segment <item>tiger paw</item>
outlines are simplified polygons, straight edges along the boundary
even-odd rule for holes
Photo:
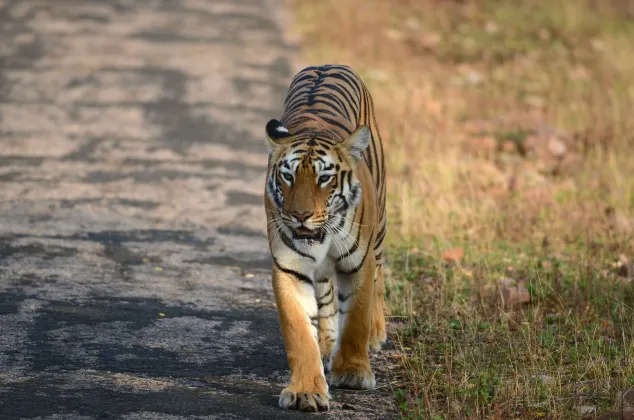
[[[319,345],[321,358],[325,371],[329,372],[329,364],[332,352],[334,348],[335,339],[328,337],[323,337],[325,338],[320,337]]]
[[[376,329],[373,324],[371,332],[369,343],[369,349],[373,352],[378,352],[381,350],[382,346],[387,340],[387,335],[384,327],[382,330],[377,325]]]
[[[376,386],[376,382],[373,372],[368,368],[350,368],[341,370],[333,369],[331,375],[331,385],[339,388],[358,389],[365,389],[367,390],[372,389]]]
[[[327,392],[314,392],[316,391],[307,392],[295,391],[291,385],[282,391],[280,395],[279,402],[280,408],[287,409],[297,410],[305,412],[310,412],[329,411],[329,402]]]

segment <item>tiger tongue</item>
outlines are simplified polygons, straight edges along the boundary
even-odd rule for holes
[[[315,231],[309,229],[303,226],[301,226],[297,228],[296,227],[295,231],[297,235],[304,236],[311,236],[315,234]]]

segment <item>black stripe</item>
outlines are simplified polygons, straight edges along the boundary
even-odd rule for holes
[[[341,270],[337,270],[337,272],[342,274],[349,275],[358,272],[364,263],[364,262],[367,257],[371,244],[369,240],[367,245],[365,253],[361,261],[358,266],[350,270],[346,271]],[[370,239],[372,236],[374,231],[374,227],[370,235]]]
[[[343,81],[342,86],[352,87],[352,90],[357,98],[357,102],[361,99],[359,94],[362,90],[357,82],[354,77],[351,77],[342,73],[333,73],[328,75],[328,77],[336,79]]]
[[[342,255],[338,258],[337,257],[336,262],[340,261],[344,258],[348,256],[350,256],[358,249],[360,238],[362,227],[361,225],[363,222],[365,206],[363,205],[362,204],[361,214],[358,229],[357,235],[354,243],[352,247],[348,250],[346,254]],[[358,208],[358,206],[356,210],[355,208],[355,214]],[[354,217],[353,220],[354,222]]]
[[[350,92],[346,90],[344,86],[333,84],[329,84],[328,87],[332,90],[341,95],[342,99],[346,101],[346,102],[351,108],[355,109],[355,115],[358,119],[358,106],[356,107],[353,105],[359,103],[358,98],[356,101]]]
[[[327,117],[322,117],[323,120],[329,124],[330,124],[341,129],[342,130],[347,133],[351,133],[350,132],[349,128],[345,126],[345,125],[338,121]],[[328,114],[336,117],[337,115],[329,112]]]
[[[330,92],[326,92],[321,95],[324,97],[335,103],[339,106],[342,111],[342,113],[345,113],[348,120],[352,120],[352,116],[353,117],[350,113],[351,111],[354,112],[354,110],[350,105],[346,106],[346,103],[339,97]]]
[[[378,233],[376,238],[375,239],[375,246],[374,248],[375,250],[381,245],[383,240],[385,236],[386,230],[386,224],[384,223],[381,229]]]
[[[330,318],[336,315],[337,313],[337,311],[335,311],[331,313],[326,315],[320,315],[317,317],[322,318]]]
[[[277,268],[281,271],[285,273],[295,277],[296,279],[312,286],[313,286],[313,282],[309,277],[302,274],[293,270],[283,267],[279,264],[275,257],[272,257],[274,263]]]
[[[343,217],[341,217],[339,223],[335,228],[335,232],[339,232],[343,228],[346,219]]]
[[[323,299],[329,295],[333,292],[333,287],[330,287],[326,293],[320,297],[317,298],[317,300],[319,300]]]
[[[338,299],[340,302],[344,302],[351,297],[354,293],[355,292],[352,292],[347,295],[341,294],[343,293],[338,293]]]
[[[313,103],[323,104],[334,109],[337,113],[342,115],[346,113],[346,108],[337,102],[332,100],[332,95],[328,96],[325,94],[320,94],[314,99]]]
[[[318,308],[318,310],[324,307],[325,306],[330,305],[334,300],[334,295],[333,293],[329,301],[325,302],[318,302],[317,306]]]

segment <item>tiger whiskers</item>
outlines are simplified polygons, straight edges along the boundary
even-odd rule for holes
[[[326,233],[330,235],[333,243],[336,247],[340,255],[344,255],[345,253],[345,248],[346,250],[345,244],[341,243],[339,237],[338,239],[337,232],[327,223],[325,223],[322,227],[326,232]]]
[[[273,236],[271,240],[270,239],[270,244],[274,244],[280,236],[282,232],[283,227],[283,223],[284,222],[280,223],[282,221],[278,218],[271,218],[273,219],[267,221],[267,229],[268,231],[270,227],[271,228],[269,232],[273,234]]]

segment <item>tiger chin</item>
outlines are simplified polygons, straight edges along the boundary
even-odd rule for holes
[[[377,384],[369,362],[369,350],[378,350],[387,339],[384,314],[383,248],[386,229],[385,196],[385,164],[381,139],[375,120],[371,96],[359,76],[350,67],[339,65],[310,66],[299,72],[291,82],[285,102],[282,118],[269,121],[265,129],[269,150],[269,159],[264,193],[269,247],[272,257],[272,283],[290,371],[290,383],[281,392],[279,402],[281,408],[305,411],[325,411],[329,409],[329,389],[325,374],[329,370],[331,386],[355,389],[372,389]]]

